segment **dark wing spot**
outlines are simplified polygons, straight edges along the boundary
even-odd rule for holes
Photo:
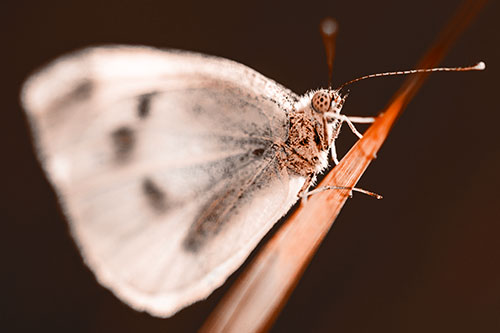
[[[92,81],[88,79],[84,79],[78,83],[68,96],[68,99],[73,100],[81,100],[86,99],[90,97],[94,88],[94,85]]]
[[[81,79],[75,84],[69,88],[67,93],[60,97],[55,99],[54,104],[51,108],[58,109],[64,109],[73,104],[74,103],[80,103],[90,98],[94,89],[94,83],[89,79]]]
[[[126,126],[122,126],[111,133],[111,136],[116,158],[118,161],[122,162],[128,158],[133,150],[135,143],[135,136],[134,131],[130,128]]]
[[[146,198],[149,205],[158,213],[164,212],[167,208],[166,197],[165,191],[151,179],[147,177],[142,181],[142,191]]]
[[[195,114],[201,114],[203,110],[203,109],[199,104],[195,104],[197,105],[194,105],[193,109],[192,109]]]
[[[144,119],[149,116],[151,107],[151,101],[153,97],[156,93],[149,93],[141,95],[138,98],[138,110],[137,108],[139,118]]]
[[[257,148],[259,149],[255,149],[252,153],[253,155],[258,157],[262,156],[265,150],[262,148]]]

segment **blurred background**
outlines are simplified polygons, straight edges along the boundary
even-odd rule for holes
[[[139,44],[196,51],[232,59],[253,68],[300,94],[327,85],[327,69],[318,24],[328,14],[340,22],[333,79],[335,85],[365,74],[412,68],[462,1],[458,0],[380,1],[206,1],[202,2],[182,1],[22,1],[4,0],[0,6],[0,30],[3,36],[1,88],[3,104],[0,137],[1,164],[0,218],[2,225],[0,323],[5,332],[51,331],[56,332],[191,332],[197,330],[238,275],[241,269],[211,296],[168,319],[160,319],[132,310],[99,285],[83,263],[71,238],[54,193],[37,162],[19,100],[20,85],[32,71],[61,54],[90,45],[113,43]],[[442,64],[449,66],[471,65],[482,59],[488,65],[485,72],[433,74],[407,108],[374,161],[358,185],[384,195],[382,202],[357,193],[346,205],[271,331],[276,332],[500,332],[500,156],[498,91],[500,50],[500,3],[492,0],[457,42]],[[405,78],[394,77],[370,80],[353,85],[343,112],[351,116],[374,115],[383,108]],[[356,139],[346,128],[336,143],[341,157]]]

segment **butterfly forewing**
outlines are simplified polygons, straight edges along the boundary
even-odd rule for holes
[[[305,179],[288,173],[277,157],[280,142],[287,141],[288,115],[297,99],[294,94],[245,66],[226,60],[189,53],[130,47],[100,47],[86,50],[57,61],[28,81],[23,92],[23,100],[33,126],[40,157],[64,208],[74,236],[88,265],[95,271],[98,280],[131,305],[158,315],[169,316],[188,304],[207,296],[239,266],[267,231],[294,203]]]

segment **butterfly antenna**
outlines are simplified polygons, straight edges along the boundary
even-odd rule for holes
[[[328,68],[328,82],[330,89],[332,84],[333,63],[335,55],[335,43],[338,30],[338,26],[337,21],[330,17],[326,17],[321,21],[320,26],[320,31],[325,49]]]
[[[481,61],[476,64],[472,66],[464,67],[443,67],[424,69],[420,69],[401,71],[387,72],[374,74],[363,76],[347,82],[343,84],[336,90],[339,91],[346,86],[356,82],[370,78],[386,76],[403,75],[414,74],[418,73],[439,72],[454,72],[484,70],[486,67],[485,63]]]

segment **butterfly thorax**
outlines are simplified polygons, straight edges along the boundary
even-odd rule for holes
[[[315,112],[310,108],[306,107],[293,112],[289,116],[289,124],[288,138],[284,145],[286,157],[284,161],[287,168],[294,173],[304,176],[309,176],[318,172],[326,166],[327,162],[326,157],[331,140],[329,138],[328,129],[328,125],[323,115]]]

